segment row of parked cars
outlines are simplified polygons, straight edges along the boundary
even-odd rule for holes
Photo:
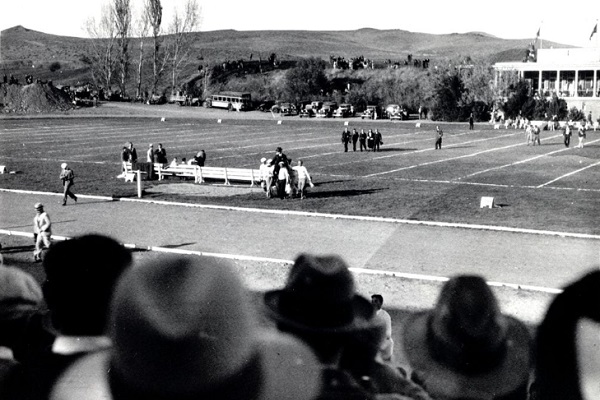
[[[286,102],[280,103],[268,102],[260,104],[256,109],[264,112],[270,112],[288,116],[297,115],[301,118],[309,118],[313,117],[320,118],[341,118],[356,117],[356,112],[355,108],[352,104],[344,103],[338,105],[337,102],[319,101],[314,101],[297,107],[295,104]],[[392,120],[407,120],[409,117],[408,111],[404,108],[395,104],[391,104],[383,109],[379,106],[373,105],[369,105],[360,115],[361,119],[384,119],[388,118]]]

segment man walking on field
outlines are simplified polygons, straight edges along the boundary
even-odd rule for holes
[[[65,206],[67,202],[67,196],[72,198],[77,203],[77,196],[72,193],[70,189],[74,183],[74,174],[73,170],[68,167],[67,163],[62,163],[61,166],[62,170],[60,176],[63,186],[64,192],[63,201],[62,205]]]
[[[38,262],[42,261],[42,257],[41,257],[43,250],[49,248],[51,244],[51,222],[48,215],[44,210],[44,206],[40,203],[36,203],[34,207],[37,213],[33,220],[33,228],[35,239],[35,247],[33,255],[34,257],[34,262]]]
[[[443,131],[438,127],[440,126],[436,126],[436,134],[435,149],[441,149],[442,147],[442,143]]]

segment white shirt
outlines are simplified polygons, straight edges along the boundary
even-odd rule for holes
[[[309,180],[311,180],[310,176],[305,166],[294,166],[292,169],[296,171],[298,175],[298,179],[302,179],[306,178]]]

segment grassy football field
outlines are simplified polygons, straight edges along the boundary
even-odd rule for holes
[[[494,130],[490,124],[477,123],[474,130],[468,130],[468,124],[439,124],[444,131],[443,150],[434,150],[434,122],[424,122],[417,128],[415,122],[365,121],[357,117],[344,120],[302,119],[295,117],[277,117],[257,112],[241,113],[166,105],[161,108],[128,105],[126,112],[113,105],[110,115],[102,115],[102,107],[75,115],[28,118],[4,118],[0,130],[0,164],[17,173],[0,175],[0,188],[59,192],[61,188],[58,178],[61,162],[69,162],[76,174],[75,193],[132,197],[136,195],[135,185],[116,178],[120,171],[120,152],[126,141],[132,141],[137,149],[139,159],[143,161],[149,143],[163,143],[169,158],[191,158],[200,148],[207,152],[207,166],[258,168],[260,158],[272,156],[276,147],[281,146],[290,159],[303,159],[316,185],[305,202],[295,199],[284,201],[266,199],[261,193],[254,191],[235,195],[209,196],[153,191],[150,197],[166,200],[261,208],[273,208],[430,221],[452,222],[592,234],[600,234],[600,132],[589,131],[584,149],[575,148],[577,139],[575,134],[570,148],[563,146],[561,131],[541,131],[541,146],[527,146],[524,130]],[[380,152],[343,152],[341,133],[347,120],[350,129],[380,129],[384,143]],[[493,196],[498,207],[491,209],[479,207],[481,196]],[[172,179],[161,182],[145,182],[145,188],[177,184],[181,181]],[[169,115],[162,123],[160,115]]]

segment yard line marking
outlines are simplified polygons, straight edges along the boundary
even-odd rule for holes
[[[566,177],[576,174],[585,170],[589,168],[596,167],[594,166],[600,165],[600,161],[599,161],[595,163],[579,169],[563,175],[556,178],[552,180],[538,186],[536,186],[536,188],[540,188],[550,184]]]
[[[512,163],[499,166],[490,168],[483,170],[457,178],[454,178],[454,180],[458,180],[468,178],[474,176],[492,171],[497,170],[516,165],[524,163],[531,161],[557,153],[569,150],[568,147],[564,149],[556,150],[551,152],[540,155],[526,159],[518,161]],[[547,138],[548,139],[559,137],[561,135],[552,136]]]
[[[466,158],[473,157],[483,154],[495,151],[503,150],[519,146],[523,146],[523,143],[517,143],[519,144],[514,144],[496,148],[484,150],[482,151],[464,155],[460,156],[454,157],[438,160],[417,164],[388,171],[381,172],[362,176],[366,178],[383,175],[398,172],[404,170],[411,169],[424,166],[431,165],[454,160]]]
[[[273,263],[276,264],[293,265],[296,261],[281,259],[224,253],[218,253],[179,249],[168,248],[157,246],[141,246],[129,243],[122,243],[123,246],[130,249],[139,249],[163,253],[200,256],[243,261],[252,261]],[[443,283],[449,281],[450,277],[443,277],[432,275],[408,273],[393,271],[351,267],[349,269],[353,274],[360,275],[378,275],[412,280],[436,282]],[[561,289],[550,288],[546,287],[489,281],[485,282],[490,286],[501,287],[506,287],[518,290],[523,290],[553,294],[562,293]],[[20,236],[33,238],[33,233],[0,229],[0,234],[11,236]],[[53,235],[51,239],[63,241],[73,239],[70,237]]]

